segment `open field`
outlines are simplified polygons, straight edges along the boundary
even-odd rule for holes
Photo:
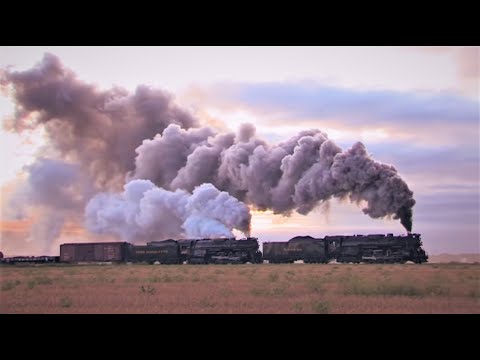
[[[0,313],[237,313],[412,313],[480,313],[480,264],[410,264],[380,265],[354,264],[216,265],[68,265],[0,266]]]

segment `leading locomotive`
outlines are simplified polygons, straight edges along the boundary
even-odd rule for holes
[[[360,263],[404,263],[408,261],[419,263],[427,262],[428,256],[423,249],[420,234],[410,234],[396,236],[389,234],[356,235],[350,236],[339,235],[320,238],[315,238],[308,236],[298,236],[291,239],[287,242],[267,242],[263,244],[263,260],[274,263],[291,263],[297,260],[302,260],[307,263],[326,263],[330,261]]]

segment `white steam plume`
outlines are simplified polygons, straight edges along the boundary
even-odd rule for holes
[[[250,227],[251,216],[247,206],[225,192],[221,192],[211,184],[203,184],[195,188],[192,194],[183,190],[169,191],[155,186],[150,180],[131,180],[125,185],[123,193],[99,193],[90,200],[85,210],[86,226],[90,231],[101,234],[109,233],[118,235],[124,240],[131,242],[141,242],[171,238],[233,237],[232,230],[237,229],[248,235]]]

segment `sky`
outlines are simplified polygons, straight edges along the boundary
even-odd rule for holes
[[[480,194],[479,47],[0,47],[0,68],[23,72],[41,61],[45,53],[53,54],[82,81],[94,85],[103,90],[120,87],[132,93],[142,84],[169,92],[176,103],[196,116],[202,125],[213,125],[225,131],[237,131],[242,123],[253,123],[257,129],[256,134],[271,143],[278,143],[303,130],[319,129],[344,150],[361,140],[375,160],[393,165],[414,194],[416,203],[413,209],[413,232],[422,234],[425,251],[432,254],[480,252]],[[263,241],[285,241],[296,235],[308,235],[319,237],[329,234],[406,233],[399,221],[390,218],[374,219],[364,214],[358,205],[345,201],[331,200],[328,206],[322,206],[305,216],[297,213],[289,217],[274,215],[272,211],[252,211],[252,235]],[[1,250],[5,253],[26,254],[34,248],[36,219],[34,212],[23,218],[9,216],[9,197],[25,176],[25,166],[32,165],[48,143],[43,128],[13,133],[2,126],[0,137],[2,169],[0,173],[0,183],[2,187]],[[66,222],[60,232],[54,245],[88,236],[88,231],[79,223]],[[15,105],[11,96],[3,92],[0,96],[0,116],[4,124],[15,114]]]

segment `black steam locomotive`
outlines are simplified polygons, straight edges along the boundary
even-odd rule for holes
[[[423,249],[420,234],[409,234],[405,236],[395,236],[391,234],[373,234],[375,235],[333,236],[326,236],[322,238],[315,238],[308,236],[298,236],[291,239],[287,242],[268,242],[263,244],[263,259],[272,263],[291,263],[297,260],[302,260],[306,263],[326,263],[330,261],[360,263],[403,263],[410,261],[417,263],[427,262],[428,257]]]
[[[338,262],[369,263],[403,263],[407,261],[418,263],[426,262],[429,258],[423,249],[420,234],[410,234],[403,236],[376,234],[375,235],[335,236],[326,236],[322,238],[315,238],[308,236],[298,236],[291,239],[287,242],[264,242],[263,247],[263,256],[259,249],[259,243],[257,238],[250,237],[238,240],[233,238],[192,239],[153,241],[143,245],[134,245],[127,242],[70,243],[60,245],[60,257],[25,257],[5,258],[1,259],[2,263],[25,263],[29,262],[40,263],[58,262],[65,263],[98,262],[118,262],[176,264],[234,264],[267,262],[272,263],[291,263],[298,260],[302,260],[306,263],[326,263],[334,260]]]
[[[211,239],[192,239],[153,241],[143,245],[134,245],[126,242],[108,243],[70,243],[60,245],[60,262],[70,263],[75,262],[140,262],[170,264],[220,264],[258,263],[262,262],[262,256],[257,238],[249,238],[237,240],[233,238],[215,238]]]

